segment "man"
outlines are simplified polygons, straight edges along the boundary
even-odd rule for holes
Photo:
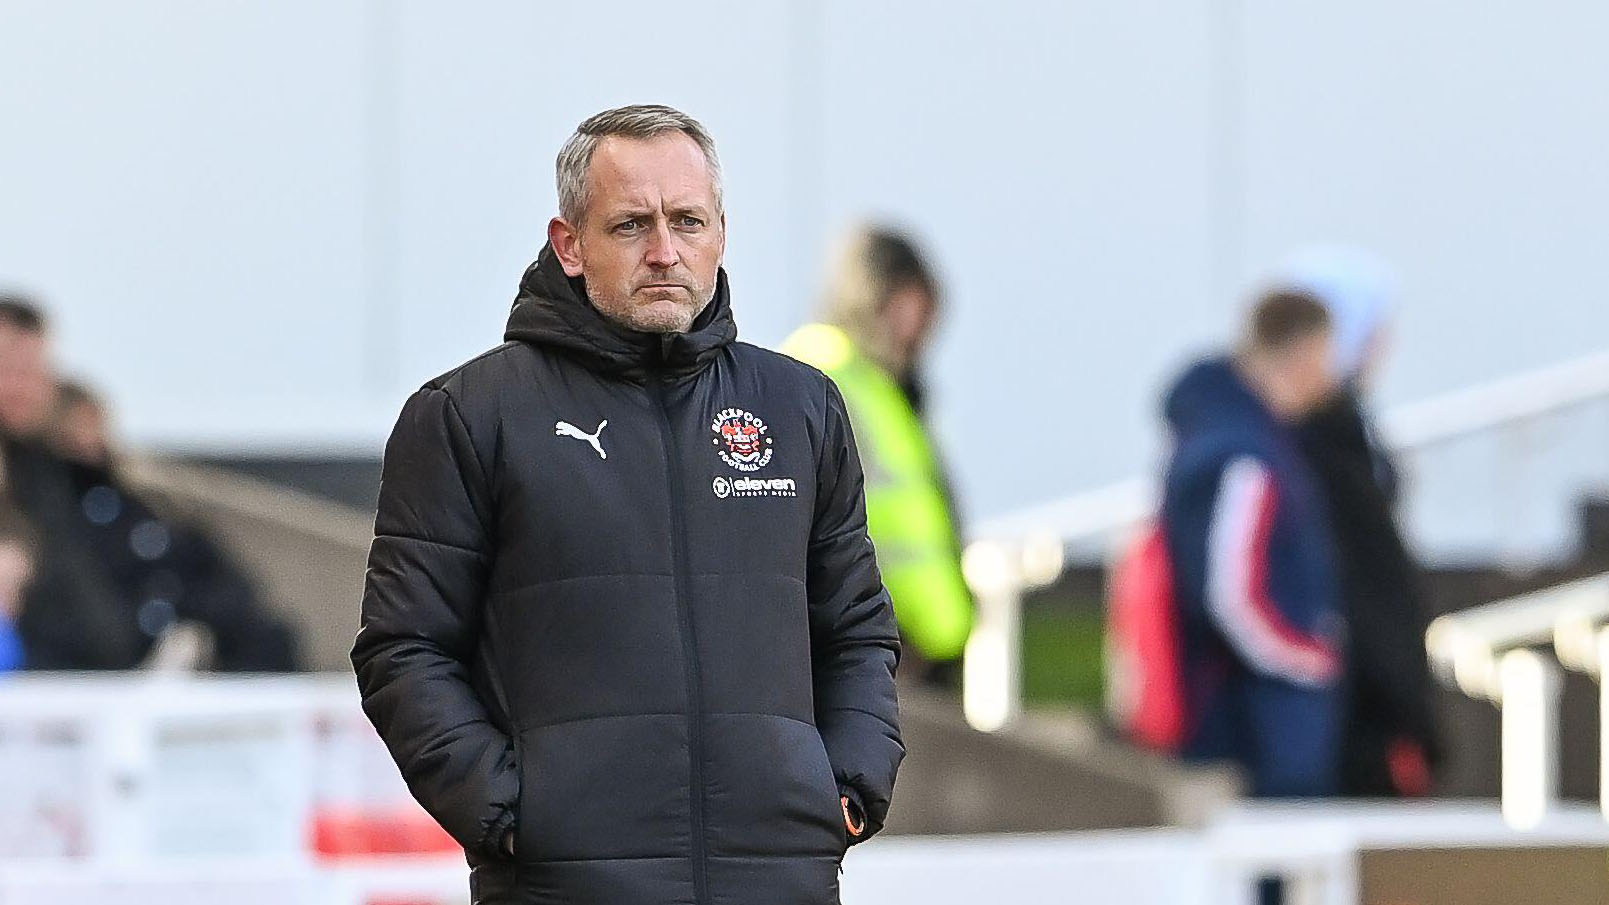
[[[56,378],[50,359],[48,325],[39,307],[20,295],[0,295],[0,458],[14,503],[40,534],[40,555],[33,580],[22,597],[15,625],[30,669],[127,669],[135,666],[149,644],[106,572],[92,539],[67,464],[45,446],[42,435],[50,423],[55,404]]]
[[[1166,412],[1177,443],[1165,480],[1161,520],[1174,576],[1187,720],[1182,751],[1189,758],[1232,760],[1245,768],[1256,796],[1322,796],[1336,792],[1341,663],[1336,637],[1338,600],[1329,526],[1320,493],[1298,449],[1290,425],[1322,404],[1334,391],[1329,317],[1319,300],[1298,291],[1277,291],[1264,296],[1253,309],[1243,345],[1234,358],[1209,360],[1190,368],[1167,395]]]
[[[724,270],[725,224],[715,144],[698,121],[665,106],[628,106],[586,119],[557,157],[559,216],[549,223],[548,244],[524,276],[502,345],[429,383],[407,402],[387,448],[374,543],[353,660],[366,708],[417,798],[467,850],[475,903],[834,903],[845,846],[872,836],[884,821],[903,749],[896,723],[897,630],[866,532],[858,459],[841,397],[824,375],[779,355],[737,342]]]
[[[12,294],[0,294],[0,430],[12,437],[35,437],[43,431],[50,418],[55,399],[55,379],[50,362],[47,326],[44,314],[36,304],[24,296]]]
[[[940,292],[935,274],[910,239],[891,229],[873,227],[857,230],[840,255],[826,293],[823,321],[800,328],[784,345],[782,350],[826,372],[843,392],[855,429],[867,475],[868,528],[878,550],[883,577],[894,601],[906,648],[906,669],[915,664],[919,678],[938,684],[952,684],[972,625],[973,602],[960,568],[961,545],[948,484],[940,458],[924,424],[920,365],[937,319]]]

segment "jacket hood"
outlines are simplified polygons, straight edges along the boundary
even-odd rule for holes
[[[1228,357],[1214,357],[1196,363],[1187,368],[1165,395],[1163,416],[1176,435],[1183,436],[1203,431],[1227,428],[1259,426],[1272,422],[1273,416],[1254,394],[1236,371]]]
[[[504,336],[505,340],[525,342],[562,351],[577,358],[597,372],[639,379],[656,368],[675,375],[695,372],[700,370],[736,338],[737,332],[730,305],[728,283],[724,268],[718,271],[716,293],[687,333],[653,334],[630,330],[607,320],[588,300],[583,279],[567,277],[550,244],[545,246],[523,275]]]

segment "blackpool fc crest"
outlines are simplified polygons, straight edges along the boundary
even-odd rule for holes
[[[762,419],[745,410],[737,408],[724,408],[714,418],[710,427],[714,435],[712,442],[721,460],[730,467],[743,472],[753,472],[767,465],[771,459],[773,438],[768,435],[768,427]]]

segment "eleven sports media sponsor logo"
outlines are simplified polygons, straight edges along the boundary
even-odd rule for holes
[[[721,461],[732,468],[745,473],[756,472],[772,460],[774,439],[765,420],[743,409],[728,407],[719,411],[712,420],[711,430],[714,435],[712,442]],[[766,478],[750,477],[746,475],[733,479],[717,475],[710,484],[716,498],[767,496],[797,496],[797,487],[794,478]]]
[[[740,477],[734,480],[721,476],[713,478],[712,489],[717,498],[724,499],[733,496],[797,496],[796,481],[792,478],[756,478]]]

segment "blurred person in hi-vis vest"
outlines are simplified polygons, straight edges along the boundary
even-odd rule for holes
[[[918,677],[935,684],[954,685],[959,677],[958,666],[973,623],[974,604],[962,574],[960,533],[956,508],[941,456],[926,424],[922,363],[940,313],[941,291],[933,269],[911,238],[893,229],[871,225],[854,230],[836,256],[822,301],[819,321],[800,328],[782,346],[783,351],[826,372],[842,390],[858,438],[865,473],[868,521],[885,584],[892,596],[905,645],[905,667]]]

